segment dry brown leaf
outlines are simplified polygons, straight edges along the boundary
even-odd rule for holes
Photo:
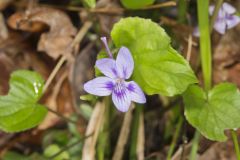
[[[9,18],[8,21],[9,26],[15,29],[19,29],[27,31],[34,31],[39,29],[44,26],[41,24],[45,24],[49,26],[49,31],[42,34],[40,39],[38,43],[38,51],[42,51],[47,53],[50,56],[55,59],[56,59],[61,55],[69,55],[70,57],[71,52],[71,48],[69,47],[72,42],[75,35],[77,31],[76,29],[71,22],[69,17],[63,12],[59,10],[50,8],[39,7],[37,8],[33,8],[28,14],[21,12],[16,13]]]

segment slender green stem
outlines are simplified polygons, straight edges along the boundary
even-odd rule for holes
[[[196,131],[194,137],[192,144],[192,147],[190,155],[189,160],[196,160],[197,153],[198,149],[198,146],[201,134],[199,133],[201,132]]]
[[[130,152],[129,159],[133,160],[137,159],[136,154],[137,156],[136,150],[137,152],[137,145],[138,135],[140,116],[143,109],[143,106],[141,105],[137,105],[135,111],[133,120],[132,125],[131,135],[131,139]]]
[[[201,62],[203,74],[204,82],[204,87],[206,91],[210,90],[211,89],[212,81],[212,64],[211,45],[210,38],[209,19],[209,15],[208,11],[209,7],[209,0],[197,0],[198,18],[199,23],[200,39],[200,46]],[[196,130],[192,144],[192,148],[190,156],[190,160],[195,160],[196,158],[198,147],[199,142],[200,138],[200,133],[197,131]]]
[[[200,35],[200,49],[202,65],[203,74],[204,82],[204,86],[206,91],[207,91],[211,88],[212,78],[212,64],[211,45],[210,40],[209,21],[209,13],[208,15],[209,1],[207,0],[197,0],[198,12],[199,27]]]
[[[188,4],[187,0],[179,0],[178,3],[178,22],[183,23],[187,22],[186,21],[187,12]]]
[[[175,133],[172,140],[169,151],[168,150],[167,160],[171,160],[172,155],[178,139],[181,129],[183,122],[183,117],[181,116],[178,121],[178,122]]]
[[[231,133],[233,141],[236,154],[237,158],[237,160],[240,160],[240,153],[238,139],[236,131],[232,130],[231,129]]]
[[[211,19],[210,26],[210,34],[212,32],[215,21],[218,14],[218,12],[223,2],[223,0],[218,0],[215,6],[213,14]]]

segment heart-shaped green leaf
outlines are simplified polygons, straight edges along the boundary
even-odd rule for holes
[[[133,56],[135,65],[134,72],[131,78],[138,83],[144,91],[148,94],[156,94],[160,93],[167,96],[171,96],[175,95],[180,94],[185,91],[190,84],[197,83],[197,80],[191,68],[186,60],[171,47],[170,42],[170,38],[166,33],[159,25],[155,23],[150,20],[136,17],[134,18],[130,17],[130,18],[121,19],[118,23],[115,24],[113,29],[111,33],[112,38],[116,46],[119,47],[125,46],[130,49]]]
[[[200,131],[202,135],[209,139],[219,141],[225,141],[227,138],[224,133],[224,130],[228,129],[232,129],[240,127],[240,94],[236,86],[232,84],[228,83],[223,83],[216,86],[210,91],[206,94],[199,86],[195,85],[190,86],[184,94],[183,97],[184,97],[185,111],[185,115],[190,124],[192,125]]]
[[[121,0],[121,2],[125,8],[134,9],[136,9],[144,7],[148,5],[150,5],[154,3],[156,1],[154,0]]]
[[[44,82],[41,76],[34,72],[22,70],[13,72],[10,79],[10,89],[8,95],[4,96],[0,96],[0,129],[9,132],[16,132],[25,130],[33,127],[40,123],[46,115],[47,111],[46,107],[36,103],[42,95],[42,91]]]

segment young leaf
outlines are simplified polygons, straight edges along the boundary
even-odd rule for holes
[[[156,1],[154,0],[121,0],[121,2],[125,8],[134,9],[136,9],[144,7],[148,5],[150,5],[154,3]]]
[[[223,83],[216,86],[210,91],[207,93],[204,92],[203,89],[196,85],[190,86],[183,96],[184,97],[185,111],[185,115],[190,124],[191,124],[200,131],[202,135],[209,139],[219,141],[225,141],[227,138],[223,132],[227,129],[232,129],[240,127],[240,94],[236,86],[232,84],[228,83]]]
[[[112,38],[114,42],[117,47],[125,46],[130,49],[133,56],[135,65],[133,74],[132,79],[138,83],[144,91],[148,94],[156,94],[160,93],[167,96],[171,96],[175,95],[180,94],[185,91],[190,84],[197,83],[197,80],[194,74],[187,61],[171,47],[170,42],[170,38],[162,28],[157,24],[148,19],[136,18],[125,18],[116,23],[111,33]]]
[[[42,89],[44,83],[42,77],[38,74],[34,72],[23,70],[19,70],[12,73],[10,81],[10,90],[7,96],[0,96],[0,129],[6,132],[16,132],[25,130],[33,127],[40,123],[46,115],[47,111],[46,107],[36,103],[42,95]]]

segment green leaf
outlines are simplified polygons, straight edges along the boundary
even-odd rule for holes
[[[89,8],[95,8],[96,4],[96,0],[83,0],[85,6]]]
[[[153,4],[155,1],[156,0],[121,0],[121,2],[125,8],[132,9],[136,9],[145,7],[145,6]]]
[[[3,160],[31,160],[31,159],[24,155],[19,154],[19,153],[9,151],[4,155]]]
[[[34,127],[40,123],[46,115],[47,111],[46,107],[36,103],[42,95],[42,91],[44,82],[41,76],[35,72],[23,70],[13,72],[10,79],[10,89],[8,95],[4,96],[0,96],[0,129],[6,132],[16,132],[25,130]]]
[[[225,141],[227,138],[223,132],[227,129],[232,129],[240,127],[240,94],[237,88],[234,84],[227,83],[223,83],[216,86],[210,91],[207,93],[204,92],[203,89],[196,85],[190,86],[187,91],[183,94],[185,107],[185,115],[190,124],[192,125],[200,131],[202,135],[211,140],[221,141]]]
[[[61,151],[60,147],[58,145],[54,144],[53,144],[49,146],[44,150],[44,155],[47,157],[51,157],[56,154],[60,151]],[[68,153],[69,152],[65,151],[63,152],[57,156],[52,159],[53,160],[66,160],[70,158]]]
[[[160,93],[167,96],[173,96],[181,93],[185,91],[190,84],[197,83],[197,80],[191,68],[186,60],[171,47],[170,43],[170,39],[164,30],[159,25],[155,23],[150,20],[141,18],[134,18],[130,17],[130,18],[121,19],[118,23],[115,24],[113,29],[111,33],[112,38],[114,42],[117,47],[125,46],[129,48],[133,56],[135,65],[134,72],[131,78],[138,83],[147,94],[156,94]]]

